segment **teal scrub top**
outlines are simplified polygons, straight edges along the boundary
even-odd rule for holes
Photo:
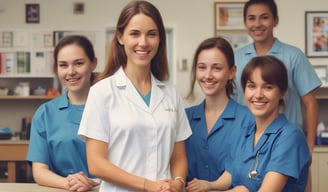
[[[254,148],[253,145],[255,130],[255,124],[249,127],[234,141],[236,145],[231,151],[230,160],[227,165],[227,171],[232,175],[232,187],[239,185],[244,185],[252,192],[258,191],[267,172],[271,171],[280,173],[284,175],[288,176],[288,180],[282,191],[285,192],[304,191],[307,183],[310,155],[310,154],[304,133],[298,128],[288,122],[284,114],[280,114],[269,126],[265,131]],[[256,177],[252,179],[248,177],[250,171],[254,169],[253,167],[255,162],[257,152],[259,152],[258,159],[258,163],[255,167],[258,173]]]
[[[40,162],[48,165],[50,170],[59,175],[64,177],[82,171],[83,171],[87,177],[93,178],[89,173],[87,166],[85,143],[77,136],[78,129],[84,108],[84,105],[71,105],[68,100],[66,91],[62,96],[42,104],[37,110],[32,120],[31,131],[27,160],[31,162]]]
[[[210,132],[208,134],[205,115],[204,111],[205,107],[205,99],[201,104],[187,108],[186,111],[187,115],[192,131],[192,135],[185,141],[188,164],[188,171],[187,182],[195,178],[210,181],[216,180],[225,170],[225,165],[230,149],[232,138],[239,134],[245,126],[248,126],[254,123],[254,118],[248,108],[239,104],[231,98],[226,107],[221,115],[217,120]]]

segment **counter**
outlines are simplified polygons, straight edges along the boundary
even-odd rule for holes
[[[61,189],[46,187],[38,185],[34,183],[0,183],[0,191],[3,192],[68,192],[68,191]],[[97,186],[91,191],[89,192],[98,192],[99,188],[99,186]]]
[[[16,182],[16,163],[19,162],[26,161],[26,157],[28,149],[29,141],[27,140],[0,140],[0,161],[5,161],[7,162],[8,170],[8,179],[4,182]]]

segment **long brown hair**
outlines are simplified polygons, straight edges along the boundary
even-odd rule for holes
[[[160,41],[157,53],[151,62],[151,71],[154,76],[159,80],[163,81],[168,80],[169,76],[168,62],[167,58],[166,47],[166,35],[164,26],[163,21],[161,15],[159,11],[155,6],[150,3],[146,1],[140,0],[132,1],[125,6],[122,10],[117,23],[116,27],[116,31],[108,50],[108,56],[106,65],[104,71],[100,73],[96,80],[98,81],[114,74],[121,66],[125,67],[127,63],[127,57],[124,50],[124,47],[119,43],[117,38],[118,34],[123,34],[126,27],[133,16],[141,13],[148,16],[152,18],[156,24],[159,32]]]

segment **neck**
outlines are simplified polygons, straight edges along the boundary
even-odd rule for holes
[[[68,98],[70,103],[76,105],[81,105],[86,103],[87,98],[89,90],[89,88],[86,89],[78,92],[68,91]]]
[[[134,86],[138,89],[141,94],[145,95],[150,91],[151,87],[151,73],[149,69],[142,68],[140,67],[136,67],[132,69],[131,67],[126,67],[124,70],[127,76]]]
[[[221,108],[221,109],[223,108],[224,109],[227,104],[229,100],[229,99],[226,95],[223,97],[214,97],[216,98],[210,97],[206,97],[206,99],[205,108],[210,111],[215,111]]]
[[[260,42],[254,42],[255,49],[258,56],[266,55],[269,52],[273,45],[275,39],[274,38],[274,37],[270,38],[269,40]]]

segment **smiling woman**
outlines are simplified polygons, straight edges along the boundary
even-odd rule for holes
[[[160,13],[156,7],[147,1],[136,1],[129,2],[122,10],[117,23],[115,32],[109,48],[107,64],[104,71],[98,76],[97,81],[90,90],[78,135],[86,140],[88,164],[91,173],[103,180],[100,187],[100,191],[127,191],[125,190],[152,191],[166,190],[180,191],[184,186],[187,170],[187,165],[184,144],[184,140],[192,134],[184,111],[182,99],[173,86],[167,83],[169,75],[168,63],[166,51],[166,37],[165,30]],[[129,118],[125,118],[128,114]]]
[[[85,148],[85,143],[78,138],[77,134],[86,99],[93,80],[93,71],[96,67],[97,63],[92,44],[85,36],[73,35],[64,37],[56,46],[54,52],[54,63],[53,67],[54,71],[62,85],[66,87],[66,91],[59,97],[43,104],[38,108],[32,120],[29,149],[27,157],[28,161],[32,162],[33,177],[38,184],[45,186],[59,188],[72,191],[87,191],[92,189],[97,183],[92,179],[95,177],[90,174],[88,169]]]

